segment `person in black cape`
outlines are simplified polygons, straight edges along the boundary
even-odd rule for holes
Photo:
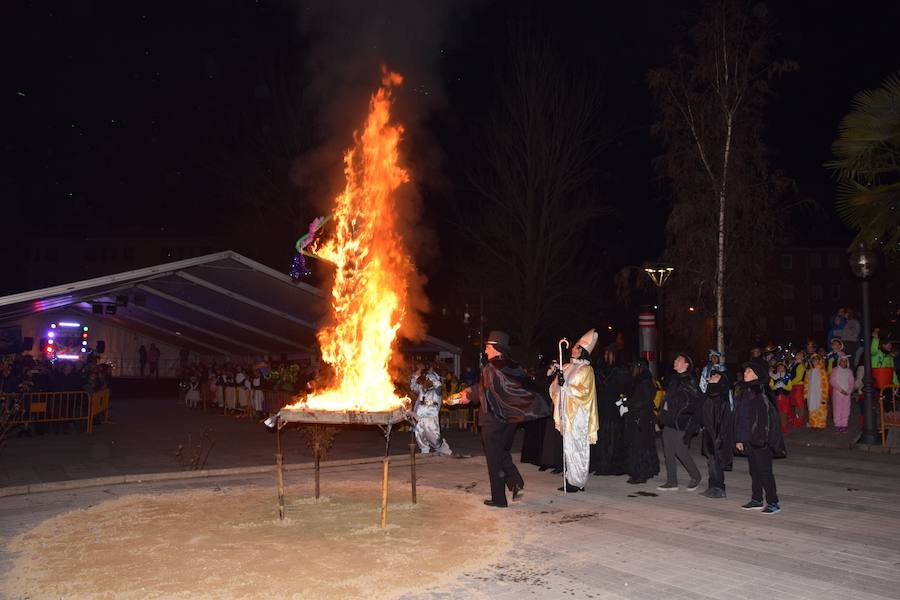
[[[544,441],[548,424],[553,428],[553,420],[549,417],[527,421],[522,425],[523,435],[520,462],[536,465],[542,470],[549,468],[542,461],[544,450]],[[545,381],[537,383],[540,389],[548,389],[552,380],[552,375],[542,378],[539,374],[535,379]],[[559,442],[560,467],[561,469],[562,442],[560,437]],[[552,411],[552,402],[547,407]]]
[[[701,494],[710,498],[726,498],[724,472],[732,470],[734,443],[734,415],[732,407],[731,382],[725,370],[712,370],[707,379],[705,398],[702,408],[701,452],[707,458],[708,472],[708,489]]]
[[[625,421],[625,443],[627,458],[627,472],[629,476],[628,484],[642,484],[659,474],[660,464],[657,449],[655,428],[656,422],[653,402],[656,392],[656,387],[646,359],[640,358],[633,364],[632,373],[633,386],[626,403],[627,410],[624,415]]]
[[[620,412],[621,399],[630,391],[630,374],[624,366],[617,363],[615,344],[610,344],[605,349],[602,363],[595,371],[599,417],[598,442],[591,446],[590,469],[595,475],[624,475],[627,471],[627,458],[625,446],[625,420]]]
[[[486,506],[507,507],[506,487],[510,490],[514,501],[521,497],[524,486],[524,480],[513,462],[510,452],[516,430],[520,424],[550,416],[549,403],[544,393],[525,372],[520,365],[509,357],[509,335],[501,331],[491,331],[484,350],[489,360],[482,370],[480,383],[460,391],[459,404],[477,404],[479,408],[479,419],[491,490],[491,498],[484,501]]]

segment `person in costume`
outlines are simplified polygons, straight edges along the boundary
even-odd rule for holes
[[[844,352],[844,346],[842,340],[835,338],[830,341],[831,350],[825,356],[826,373],[830,374],[832,370],[836,365],[839,357]]]
[[[828,377],[824,367],[824,361],[820,355],[814,354],[810,359],[810,367],[806,374],[806,380],[805,385],[808,415],[808,427],[816,429],[824,429],[827,423],[829,390]]]
[[[803,427],[806,422],[806,411],[805,376],[807,370],[806,353],[802,350],[798,350],[789,368],[788,372],[790,376],[790,404],[792,408],[792,412],[789,425],[793,428]]]
[[[514,501],[521,498],[524,487],[524,480],[513,462],[510,452],[516,430],[520,424],[545,417],[550,416],[550,408],[545,394],[525,372],[519,364],[510,357],[509,338],[507,333],[500,331],[491,331],[485,344],[487,363],[482,370],[480,382],[463,390],[454,403],[479,405],[479,422],[491,489],[491,498],[484,501],[485,505],[495,507],[507,507],[506,488],[510,489]]]
[[[626,420],[621,412],[622,400],[630,391],[630,373],[619,361],[619,354],[614,343],[606,346],[603,353],[603,361],[595,371],[595,378],[597,394],[597,404],[600,428],[598,435],[599,442],[590,447],[590,471],[597,475],[624,475],[627,471],[627,456],[625,444],[625,430]]]
[[[439,415],[442,399],[442,382],[439,374],[431,367],[420,363],[411,376],[410,389],[416,399],[413,407],[414,435],[421,453],[427,454],[433,451],[441,454],[448,455],[452,454],[450,447],[441,434]]]
[[[647,359],[639,358],[634,364],[632,370],[632,390],[623,404],[623,416],[625,420],[625,442],[627,458],[627,472],[629,476],[628,484],[641,484],[659,474],[660,467],[656,444],[655,425],[654,398],[657,391]]]
[[[711,498],[726,498],[724,472],[732,469],[734,434],[734,424],[731,394],[731,384],[726,371],[714,370],[709,377],[702,410],[701,452],[707,458],[708,476],[708,486],[702,495]]]
[[[660,418],[663,429],[663,440],[666,469],[666,482],[657,487],[658,491],[678,490],[677,467],[679,460],[688,472],[690,479],[687,489],[694,490],[699,486],[702,479],[700,472],[693,459],[688,448],[688,440],[700,428],[702,396],[693,375],[692,360],[685,354],[678,354],[673,363],[674,370],[660,413]]]
[[[769,369],[769,387],[774,397],[780,420],[780,427],[783,434],[789,433],[792,429],[793,415],[790,402],[791,380],[790,375],[787,370],[787,366],[782,362],[778,362],[773,369]]]
[[[590,456],[590,445],[596,443],[599,426],[597,408],[597,394],[594,377],[594,372],[590,362],[590,353],[597,343],[598,333],[592,329],[586,333],[572,346],[570,361],[563,367],[549,388],[550,396],[553,401],[553,412],[555,427],[562,435],[566,474],[565,487],[559,487],[560,491],[573,492],[583,491],[587,481]]]
[[[842,352],[837,360],[837,365],[832,369],[829,379],[832,397],[833,416],[835,431],[842,434],[847,432],[850,409],[851,396],[855,383],[855,379],[852,371],[849,367],[850,363],[849,356]]]
[[[701,371],[699,386],[700,390],[705,393],[708,381],[710,376],[713,371],[721,370],[721,363],[722,355],[718,350],[710,349],[708,356],[708,361]]]
[[[767,396],[765,380],[766,371],[762,365],[751,361],[743,365],[743,380],[740,384],[740,393],[737,399],[735,419],[735,450],[747,456],[751,478],[752,495],[750,501],[741,506],[746,510],[761,510],[765,514],[775,514],[781,511],[772,464],[773,458],[786,456],[784,439],[778,426],[777,410]]]

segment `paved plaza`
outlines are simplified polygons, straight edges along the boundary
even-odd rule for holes
[[[654,485],[630,486],[623,477],[591,477],[585,493],[564,495],[556,490],[562,479],[526,464],[520,467],[527,483],[525,499],[502,512],[516,543],[505,555],[491,557],[488,567],[465,573],[433,589],[403,598],[699,598],[857,599],[900,598],[900,456],[793,444],[786,460],[775,461],[775,469],[783,511],[772,517],[738,508],[750,495],[746,460],[736,459],[734,472],[727,475],[728,499],[710,500],[688,491],[658,492]],[[267,470],[272,452],[272,438],[264,434],[236,467],[245,467],[242,472],[210,477],[87,487],[0,497],[0,535],[4,541],[52,516],[126,494],[160,493],[243,485],[273,486],[275,476]],[[461,459],[429,457],[418,461],[418,480],[425,494],[430,485],[480,497],[488,495],[486,472],[476,438],[464,431],[449,436],[456,450],[477,455]],[[379,481],[380,463],[363,461],[349,455],[378,456],[379,433],[349,432],[335,444],[335,462],[325,466],[322,477],[324,491],[330,481]],[[258,438],[254,427],[228,418],[194,413],[182,415],[185,419],[217,418],[219,435],[234,426],[234,440]],[[130,467],[89,449],[71,463],[82,464],[84,473],[95,478],[104,472],[83,465],[106,464],[117,473]],[[75,432],[26,440],[37,458],[43,445],[101,443]],[[157,470],[172,464],[166,448],[198,424],[192,421],[160,443]],[[393,458],[392,479],[409,481],[408,455]],[[287,473],[289,485],[311,480],[310,468],[297,465]],[[222,436],[223,451],[211,467],[222,469],[235,452]],[[40,470],[23,468],[5,489],[7,493]],[[308,453],[298,440],[289,461],[308,462]],[[409,434],[400,434],[393,452],[403,454]],[[0,573],[9,569],[10,554],[0,553]],[[13,444],[13,455],[27,462],[18,444]],[[94,436],[112,435],[112,424]],[[151,458],[134,468],[152,469]],[[4,467],[11,476],[4,448]]]

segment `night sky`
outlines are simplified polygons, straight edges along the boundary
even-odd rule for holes
[[[240,222],[249,222],[254,202],[275,206],[275,199],[291,209],[270,245],[255,254],[270,263],[288,262],[294,234],[329,196],[341,148],[347,147],[383,60],[408,78],[397,104],[401,118],[408,126],[407,147],[425,205],[425,220],[437,233],[438,257],[452,255],[442,231],[448,197],[466,192],[465,175],[472,159],[472,140],[492,103],[497,70],[509,21],[530,17],[544,28],[561,54],[602,83],[605,118],[616,134],[604,155],[598,187],[620,214],[597,230],[593,244],[602,246],[611,266],[641,263],[660,252],[668,197],[652,166],[661,149],[649,132],[654,116],[645,82],[646,70],[666,63],[675,31],[684,25],[695,4],[663,1],[566,3],[481,1],[453,3],[402,2],[259,2],[9,2],[4,5],[5,66],[2,90],[2,170],[0,184],[7,213],[7,237],[30,232],[53,233],[74,218],[84,233],[172,233],[226,235]],[[773,167],[796,181],[799,196],[814,199],[822,209],[793,215],[796,241],[842,243],[849,234],[832,214],[833,184],[824,167],[839,122],[857,91],[876,86],[898,67],[895,30],[900,8],[877,2],[833,3],[772,1],[768,7],[776,33],[775,56],[797,60],[801,70],[774,82],[767,139]],[[245,134],[274,138],[281,154],[273,159]],[[433,259],[422,267],[434,281],[446,276],[447,261]],[[254,194],[255,181],[267,181],[273,189]],[[296,96],[280,94],[279,89],[301,89]]]

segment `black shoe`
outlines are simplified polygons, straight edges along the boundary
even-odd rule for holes
[[[655,488],[658,490],[663,491],[677,491],[679,488],[677,483],[671,483],[667,482]]]
[[[550,467],[546,465],[542,465],[540,466],[539,466],[538,470],[542,472],[548,470]]]
[[[492,499],[487,499],[483,501],[484,505],[491,507],[494,507],[503,508],[508,506],[505,504],[501,505],[499,504],[495,504]]]
[[[584,491],[584,488],[580,488],[576,486],[572,485],[567,482],[564,487],[559,487],[557,491],[564,491],[564,490],[568,493],[573,493],[581,491]]]
[[[706,497],[713,499],[724,498],[726,497],[726,493],[724,489],[718,488],[709,488],[700,494]]]
[[[687,488],[688,491],[692,491],[698,488],[701,482],[701,478],[695,479],[690,480],[688,485]]]
[[[524,492],[522,486],[517,485],[513,487],[512,494],[512,501],[516,501],[520,500],[523,496]]]
[[[647,480],[645,479],[638,479],[631,477],[627,480],[627,482],[625,483],[632,484],[645,484]]]
[[[741,506],[742,509],[749,510],[762,510],[765,508],[765,504],[761,501],[753,499],[752,498],[749,502]]]
[[[555,468],[550,472],[553,474],[561,474],[562,472],[562,468]]]

